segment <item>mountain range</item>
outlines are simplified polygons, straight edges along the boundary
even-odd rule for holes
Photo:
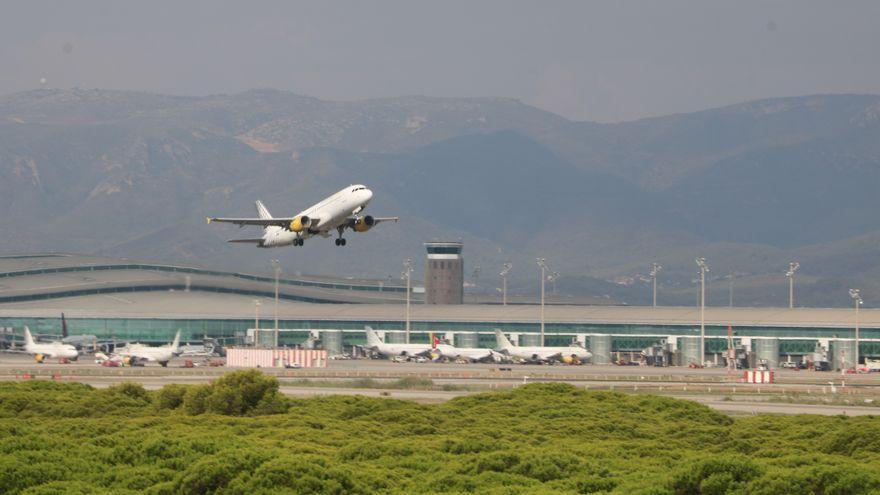
[[[2,252],[59,251],[196,263],[244,271],[269,271],[269,259],[278,258],[289,273],[398,278],[403,258],[422,259],[425,240],[464,240],[470,291],[495,293],[501,264],[512,260],[511,292],[532,295],[540,285],[534,257],[544,257],[559,276],[556,296],[588,295],[631,304],[650,302],[650,262],[662,263],[659,300],[663,304],[694,304],[697,255],[706,257],[710,266],[708,304],[727,304],[732,277],[735,305],[787,305],[787,262],[799,260],[797,304],[831,307],[850,304],[846,288],[860,286],[867,306],[880,306],[880,95],[821,95],[766,99],[709,110],[613,124],[575,122],[511,99],[409,97],[343,102],[326,101],[275,90],[255,90],[233,95],[186,97],[122,91],[44,89],[0,97],[0,223]],[[383,225],[368,234],[351,233],[345,249],[316,238],[301,248],[262,250],[223,241],[255,232],[204,223],[204,216],[251,216],[255,199],[262,199],[276,216],[290,215],[351,183],[365,183],[376,192],[368,213],[402,216],[399,224]]]

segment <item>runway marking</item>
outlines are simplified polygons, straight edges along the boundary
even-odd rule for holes
[[[127,304],[134,304],[134,301],[129,300],[116,296],[108,295],[104,295],[106,298],[120,302]]]

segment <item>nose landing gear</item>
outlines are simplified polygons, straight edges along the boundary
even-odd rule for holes
[[[346,244],[346,239],[344,238],[339,238],[335,240],[336,247],[337,246],[345,246]]]

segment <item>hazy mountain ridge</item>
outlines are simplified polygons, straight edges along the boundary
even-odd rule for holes
[[[83,251],[152,259],[191,260],[238,269],[264,269],[269,258],[281,257],[290,271],[396,277],[402,257],[421,257],[421,241],[433,238],[464,238],[469,268],[483,266],[482,289],[493,290],[496,266],[508,259],[514,260],[513,287],[526,291],[534,289],[534,256],[545,255],[562,274],[560,289],[609,293],[638,303],[646,292],[640,279],[654,259],[668,265],[663,278],[672,302],[689,302],[694,255],[708,256],[716,278],[734,271],[761,288],[766,274],[776,274],[795,256],[803,262],[804,301],[839,303],[826,292],[841,283],[877,288],[880,194],[880,97],[868,95],[825,95],[765,100],[699,112],[616,124],[576,123],[509,99],[407,97],[353,102],[330,102],[268,89],[198,98],[96,90],[39,90],[0,98],[0,225],[7,234],[0,242],[3,251],[40,250]],[[378,193],[369,210],[375,214],[401,214],[403,221],[367,235],[350,234],[350,248],[336,251],[320,240],[300,249],[260,250],[223,243],[226,238],[254,235],[254,231],[203,225],[204,215],[248,215],[254,199],[262,198],[276,215],[289,214],[353,181],[367,183]],[[590,278],[636,277],[632,285],[614,291]],[[755,289],[740,300],[758,305],[777,289]]]

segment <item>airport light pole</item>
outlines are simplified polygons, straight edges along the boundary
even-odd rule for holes
[[[652,293],[652,307],[657,307],[657,276],[663,268],[659,263],[654,262],[651,269],[650,274],[652,278],[652,284],[653,288]]]
[[[786,272],[786,276],[789,280],[789,308],[792,309],[794,308],[794,283],[795,273],[799,267],[799,262],[790,262],[788,271]]]
[[[544,347],[545,331],[545,284],[547,267],[545,258],[537,258],[536,261],[541,270],[541,300],[540,323],[540,346]]]
[[[507,302],[507,277],[512,267],[512,263],[508,262],[503,264],[503,268],[500,274],[502,281],[502,305],[506,306]]]
[[[410,342],[410,308],[411,286],[411,274],[413,270],[412,258],[406,258],[404,262],[403,261],[404,270],[401,277],[406,279],[406,299],[405,322],[405,341],[408,345]]]
[[[863,300],[860,296],[860,289],[849,289],[849,296],[853,299],[855,308],[855,355],[854,362],[856,370],[858,370],[859,358],[859,306],[863,304]]]
[[[254,343],[254,347],[256,347],[259,340],[259,309],[262,302],[258,299],[254,299],[255,311],[255,324]]]
[[[700,257],[695,260],[700,270],[700,281],[701,285],[700,294],[700,366],[705,365],[705,274],[710,271],[705,259],[706,258]]]
[[[274,295],[275,299],[274,300],[274,347],[278,347],[279,343],[279,324],[278,315],[279,293],[279,279],[281,272],[281,268],[279,260],[273,259],[271,263],[274,269],[275,280]]]

